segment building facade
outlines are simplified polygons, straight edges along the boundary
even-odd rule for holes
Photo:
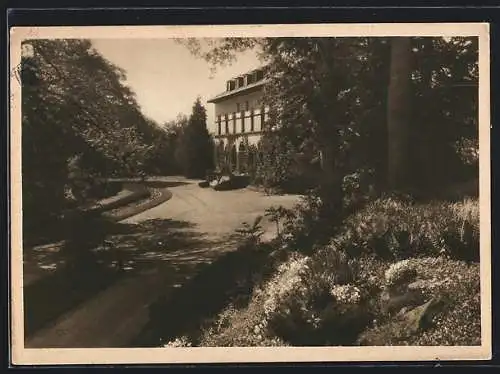
[[[226,165],[234,174],[247,174],[253,171],[259,155],[258,146],[265,123],[269,115],[269,108],[262,102],[264,87],[267,81],[266,76],[266,68],[262,67],[243,74],[227,81],[225,91],[207,101],[215,105],[215,132],[214,136],[215,140],[215,158],[218,169],[223,169]]]

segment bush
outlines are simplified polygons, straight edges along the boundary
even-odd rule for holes
[[[122,190],[122,183],[116,182],[93,181],[89,188],[88,193],[91,198],[100,199],[108,197],[115,195]]]
[[[280,265],[272,277],[261,286],[257,286],[247,307],[239,309],[232,307],[220,314],[216,323],[206,331],[202,342],[206,345],[262,345],[271,342],[277,344],[312,345],[347,344],[354,340],[360,330],[365,327],[368,320],[362,305],[362,295],[357,285],[349,283],[352,277],[346,257],[328,247],[311,257],[304,256],[297,252],[290,254],[289,258]]]
[[[287,246],[291,249],[297,249],[306,254],[311,254],[316,245],[326,244],[329,240],[333,231],[329,225],[322,222],[320,218],[320,214],[322,207],[322,200],[315,195],[314,191],[311,192],[302,197],[300,202],[294,209],[289,211],[285,218],[283,234],[282,237],[286,240]]]
[[[254,184],[259,185],[270,190],[277,190],[289,193],[303,193],[317,184],[317,177],[319,173],[319,163],[313,164],[310,157],[306,157],[302,164],[298,159],[299,148],[297,144],[298,139],[296,134],[284,133],[279,128],[271,132],[268,131],[264,132],[260,145],[261,156],[256,165],[255,172],[252,172]]]
[[[417,204],[399,199],[388,198],[377,200],[371,203],[364,209],[348,218],[345,222],[341,233],[332,240],[333,245],[355,257],[363,253],[373,253],[383,258],[392,259],[402,259],[414,256],[433,256],[445,254],[457,259],[475,261],[479,259],[479,209],[477,200],[465,200],[459,203],[433,202],[425,204]]]

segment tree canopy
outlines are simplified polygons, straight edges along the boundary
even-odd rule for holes
[[[233,62],[241,51],[251,48],[260,49],[260,56],[268,65],[270,84],[266,85],[265,102],[270,105],[272,114],[264,138],[270,139],[262,142],[276,148],[273,153],[289,159],[266,163],[287,169],[293,167],[293,153],[306,154],[312,160],[321,152],[324,169],[338,175],[346,175],[360,169],[372,170],[380,186],[386,185],[388,180],[388,145],[396,143],[397,138],[389,139],[388,128],[388,114],[390,89],[395,93],[401,88],[401,84],[390,86],[391,70],[398,66],[391,64],[392,38],[368,37],[317,38],[301,37],[297,38],[224,38],[207,40],[193,39],[183,42],[192,52],[216,66]],[[405,62],[409,93],[406,100],[411,102],[405,115],[408,122],[409,147],[403,149],[409,162],[403,166],[413,171],[407,176],[407,183],[418,188],[440,188],[445,184],[471,175],[458,160],[461,156],[459,148],[471,150],[477,141],[477,87],[478,71],[477,38],[407,37],[408,58]],[[267,176],[284,176],[292,174],[289,169],[276,172],[263,170]],[[395,107],[401,108],[404,102],[398,102]]]
[[[125,72],[112,64],[96,51],[89,40],[63,39],[46,40],[38,39],[23,42],[31,52],[22,56],[21,73],[22,95],[22,145],[23,167],[23,207],[25,211],[44,215],[56,214],[65,203],[64,191],[70,180],[68,162],[78,156],[78,167],[93,176],[132,175],[141,169],[154,139],[153,124],[144,117],[131,89],[124,84]]]
[[[207,119],[206,110],[202,104],[199,96],[195,101],[192,108],[192,113],[184,124],[182,124],[182,118],[180,123],[182,128],[177,145],[177,159],[185,176],[191,178],[204,178],[208,170],[213,169],[213,158],[214,150],[212,140],[207,128]]]

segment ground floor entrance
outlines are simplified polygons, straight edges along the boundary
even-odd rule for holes
[[[219,139],[216,143],[214,151],[215,153],[216,167],[220,170],[228,169],[235,174],[251,174],[255,171],[260,154],[259,147],[259,143],[254,139],[250,139],[242,137],[234,139]]]

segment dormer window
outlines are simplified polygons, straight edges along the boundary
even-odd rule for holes
[[[238,84],[238,88],[240,88],[244,86],[244,81],[243,77],[239,77],[237,78]]]
[[[229,80],[228,82],[227,80],[227,91],[230,91],[235,89],[235,84],[237,83],[233,80]]]

